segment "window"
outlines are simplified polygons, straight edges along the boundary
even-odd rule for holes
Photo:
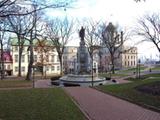
[[[18,72],[18,67],[15,67],[15,72]]]
[[[125,66],[127,66],[126,61],[125,62]]]
[[[128,58],[129,60],[129,55]]]
[[[8,65],[8,70],[10,70],[10,65]]]
[[[15,51],[18,51],[18,46],[15,46]]]
[[[46,55],[46,62],[49,62],[49,57],[50,56]]]
[[[128,67],[130,65],[128,60]]]
[[[6,69],[6,65],[4,65],[4,69]]]
[[[54,62],[54,57],[56,56],[52,55],[51,58],[51,62]]]
[[[51,71],[54,71],[55,70],[55,66],[51,66]]]
[[[60,62],[59,59],[58,55],[57,58],[57,62]]]
[[[22,69],[22,72],[25,72],[25,67],[20,68]]]
[[[24,62],[25,62],[25,55],[22,55],[21,61]]]
[[[18,62],[18,55],[15,55],[15,62]]]
[[[52,49],[53,52],[55,52],[55,49]]]
[[[49,66],[46,66],[46,71],[49,71]]]
[[[28,55],[28,63],[30,60],[30,55]]]
[[[37,55],[34,55],[34,62],[37,62]]]
[[[60,69],[60,66],[57,66],[57,71],[61,70]]]
[[[94,63],[94,68],[96,68],[96,63]]]

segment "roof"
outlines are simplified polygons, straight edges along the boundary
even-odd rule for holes
[[[18,41],[17,37],[13,37],[11,38],[10,39],[10,45],[14,46],[18,45]],[[28,40],[27,39],[23,39],[24,43],[25,46],[29,46],[30,44]],[[46,44],[50,46],[53,44],[52,41],[48,40],[46,40]],[[33,45],[35,45],[38,41],[39,40],[35,39],[33,41]]]

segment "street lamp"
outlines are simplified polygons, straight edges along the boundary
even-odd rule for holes
[[[34,70],[35,66],[32,67],[33,73],[32,71],[33,75],[33,81],[32,79],[33,88],[35,88],[35,74]]]
[[[140,79],[140,64],[141,62],[139,58],[138,63],[139,67],[138,71],[139,69],[139,76],[138,76]]]
[[[111,75],[112,67],[113,66],[111,62],[109,65],[110,77],[111,79]]]

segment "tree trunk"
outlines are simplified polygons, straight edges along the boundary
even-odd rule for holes
[[[3,50],[3,46],[2,39],[0,45],[1,43],[1,78],[3,81],[5,72],[4,69],[4,64],[3,53],[4,51]]]
[[[34,59],[33,55],[34,57],[33,53],[34,55],[33,50],[33,43],[31,39],[30,44],[30,48],[29,49],[30,53],[30,57],[29,55],[30,59],[28,66],[28,70],[26,78],[26,80],[32,80],[32,71]],[[34,71],[33,70],[33,72],[34,72]]]
[[[112,74],[115,74],[115,66],[113,62],[112,67]]]
[[[63,73],[63,68],[62,64],[63,66],[62,60],[62,56],[59,57],[60,63],[60,74],[62,77]]]
[[[111,61],[112,67],[111,71],[112,69],[112,74],[115,74],[115,70],[114,59],[114,54],[112,55],[111,53]]]
[[[18,34],[17,37],[18,35],[18,39],[19,51],[19,56],[18,61],[19,59],[18,63],[19,67],[18,65],[18,76],[21,77],[21,60],[23,49],[23,47],[21,41],[22,43],[21,38]]]

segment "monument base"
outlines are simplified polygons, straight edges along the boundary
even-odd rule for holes
[[[105,78],[100,78],[96,76],[93,76],[93,81],[92,79],[92,75],[78,75],[71,74],[64,76],[59,79],[60,81],[60,85],[62,86],[66,86],[64,85],[68,86],[66,85],[71,86],[92,86],[93,83],[93,86],[103,85],[107,83],[106,82]]]

